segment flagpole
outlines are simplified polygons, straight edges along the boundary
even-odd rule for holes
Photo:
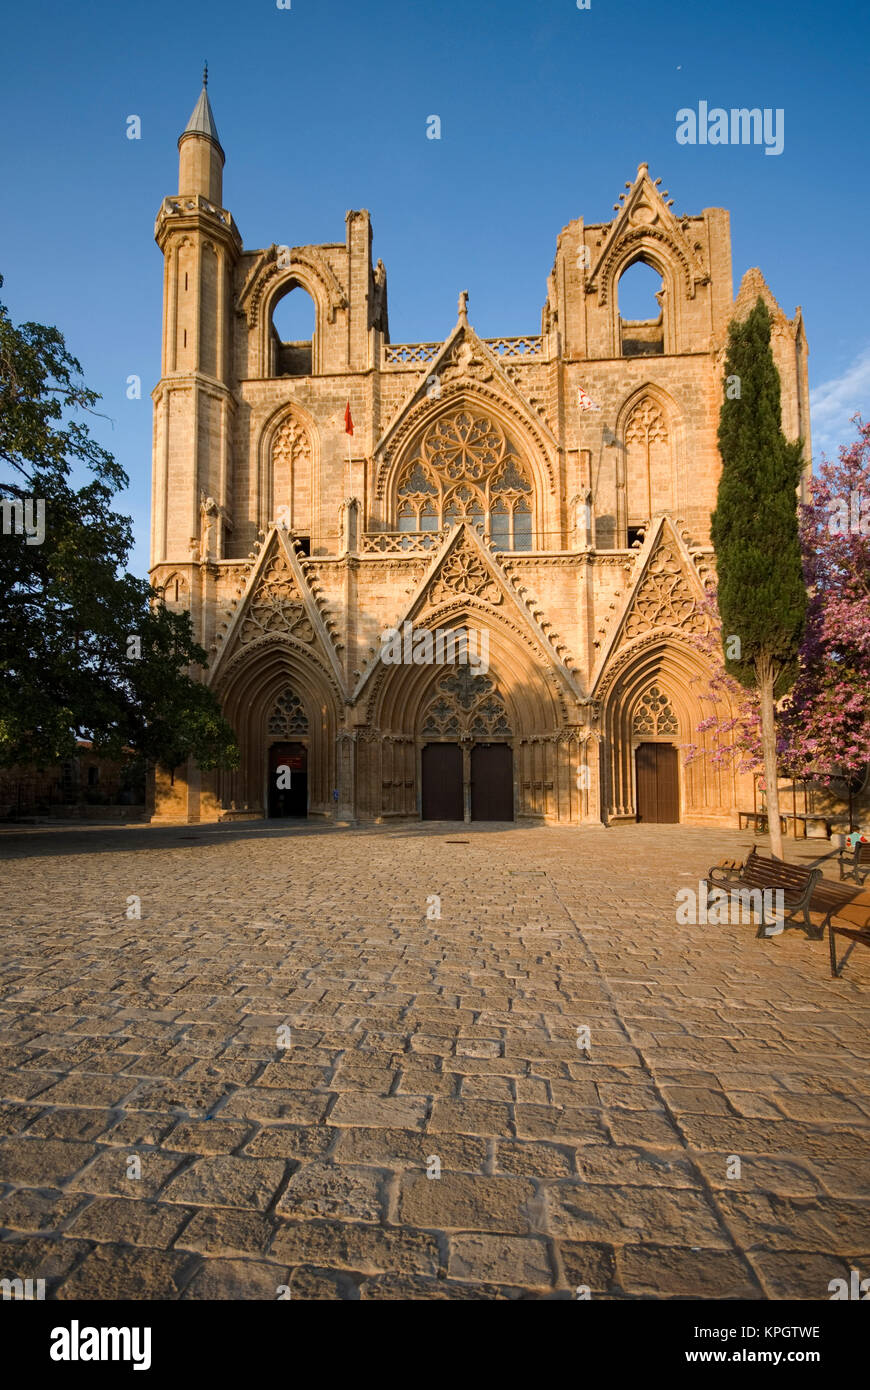
[[[350,406],[350,402],[348,399],[345,412],[345,431],[348,437],[347,442],[348,447],[347,470],[345,492],[345,497],[349,498],[351,493],[352,485],[352,470],[351,437],[353,434],[353,421]]]

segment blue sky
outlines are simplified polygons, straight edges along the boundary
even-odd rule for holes
[[[734,282],[758,264],[787,314],[802,304],[809,339],[815,454],[850,437],[849,417],[870,397],[866,56],[870,19],[858,6],[736,1],[726,6],[592,0],[588,11],[571,0],[447,0],[430,6],[398,0],[296,0],[284,11],[272,0],[150,0],[148,5],[41,3],[6,8],[3,25],[0,269],[12,318],[58,324],[103,402],[93,433],[117,455],[132,479],[119,504],[134,516],[138,543],[130,567],[147,570],[152,388],[159,376],[162,265],[152,227],[162,197],[177,190],[177,139],[198,96],[203,58],[209,62],[209,91],[227,160],[223,195],[248,247],[344,240],[346,209],[366,207],[373,214],[374,252],[388,267],[392,341],[441,340],[455,324],[457,292],[467,287],[471,322],[482,335],[536,333],[558,232],[573,216],[602,222],[643,159],[669,190],[677,213],[721,205],[731,211]],[[708,105],[784,108],[783,154],[767,157],[760,146],[679,145],[675,140],[677,110]],[[126,378],[142,378],[143,399],[126,400]],[[126,119],[141,116],[142,140],[126,139]],[[441,141],[425,138],[429,115],[442,118]]]

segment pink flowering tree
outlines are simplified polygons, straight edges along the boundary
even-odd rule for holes
[[[798,678],[781,712],[781,726],[795,763],[806,774],[827,782],[839,777],[855,782],[863,779],[870,756],[870,425],[856,416],[857,437],[850,446],[841,446],[837,462],[823,460],[811,483],[809,503],[802,508],[801,533],[805,577],[810,597]]]
[[[701,702],[709,706],[709,713],[697,727],[697,733],[704,736],[702,741],[683,745],[686,764],[706,757],[712,765],[732,767],[741,773],[763,769],[759,702],[757,692],[742,685],[726,671],[723,659],[722,626],[714,589],[709,594],[702,607],[709,620],[709,631],[693,635],[692,643],[704,657],[710,670],[705,689],[697,691]]]
[[[797,677],[791,693],[779,705],[776,724],[778,762],[786,775],[810,777],[827,784],[843,779],[854,786],[864,778],[870,756],[870,424],[856,417],[858,437],[851,445],[840,447],[838,462],[823,460],[810,484],[809,502],[801,508],[801,543],[809,603]],[[727,674],[722,657],[721,621],[713,592],[706,604],[711,630],[692,639],[713,672],[700,697],[711,709],[696,731],[704,740],[684,746],[687,763],[706,755],[714,765],[729,765],[742,772],[763,769],[758,697]]]

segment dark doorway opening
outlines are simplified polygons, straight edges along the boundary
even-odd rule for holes
[[[268,785],[268,814],[270,818],[288,817],[305,818],[308,812],[307,765],[307,747],[300,743],[274,743],[269,750]]]
[[[678,823],[680,819],[679,808],[679,778],[676,746],[665,743],[640,743],[636,753],[637,821],[648,823]]]
[[[487,821],[514,821],[513,768],[513,752],[508,744],[477,744],[471,751],[471,819]]]
[[[426,745],[422,751],[422,820],[453,820],[460,821],[464,819],[462,766],[462,751],[458,744],[438,743]]]

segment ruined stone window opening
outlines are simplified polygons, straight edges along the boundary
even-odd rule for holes
[[[620,277],[617,286],[617,295],[620,354],[625,357],[664,355],[664,315],[665,291],[662,276],[642,257],[629,264]]]
[[[270,340],[271,375],[276,377],[311,376],[313,369],[313,351],[316,332],[316,307],[313,300],[306,290],[298,285],[294,285],[275,304],[272,313]]]

